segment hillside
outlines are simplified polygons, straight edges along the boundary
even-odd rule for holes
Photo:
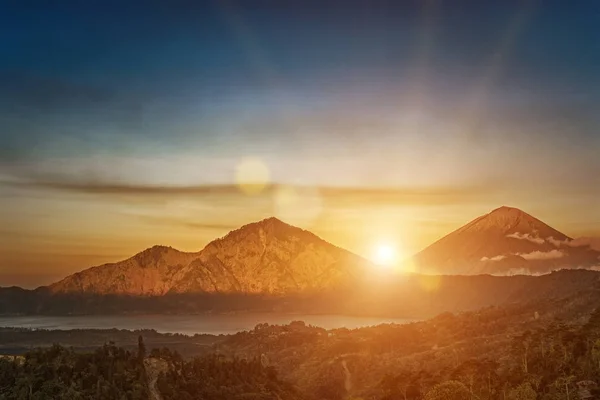
[[[542,300],[482,309],[473,312],[441,314],[432,319],[401,325],[389,324],[350,330],[346,328],[327,330],[296,321],[286,325],[258,324],[253,330],[220,337],[176,337],[147,331],[119,332],[112,337],[128,348],[94,344],[95,349],[54,347],[30,351],[22,357],[0,357],[0,395],[22,399],[24,392],[51,398],[148,398],[147,388],[166,399],[291,399],[298,398],[328,400],[361,399],[388,400],[401,398],[431,400],[480,398],[494,400],[515,399],[567,399],[580,389],[580,382],[595,381],[585,386],[594,393],[599,372],[600,312],[597,308],[600,291],[591,290],[556,300]],[[7,331],[11,338],[35,345],[45,336],[69,345],[90,342],[76,338],[82,332]],[[446,386],[459,391],[460,396],[432,396]],[[89,331],[82,334],[107,337],[109,331]],[[152,349],[138,343],[165,344],[168,348]],[[172,341],[178,341],[183,355],[173,352]],[[198,352],[198,341],[205,341],[202,351]],[[143,342],[135,337],[143,334]]]

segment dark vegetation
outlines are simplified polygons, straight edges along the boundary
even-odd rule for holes
[[[178,354],[161,356],[169,362],[169,367],[166,372],[161,372],[157,381],[157,389],[165,400],[191,400],[196,399],[219,400],[239,399],[256,400],[279,399],[294,400],[304,398],[292,385],[278,379],[277,373],[273,367],[266,367],[257,359],[248,360],[235,358],[229,359],[214,354],[209,356],[184,361]]]
[[[193,293],[187,294],[169,294],[162,296],[134,296],[74,294],[53,294],[45,287],[29,290],[13,287],[0,289],[0,315],[34,314],[55,315],[122,314],[141,313],[164,314],[168,313],[189,314],[212,312],[270,311],[308,313],[333,313],[362,316],[381,316],[407,318],[429,318],[442,312],[472,310],[492,305],[499,306],[508,304],[569,296],[581,291],[594,290],[600,287],[600,272],[584,270],[565,270],[542,276],[436,276],[416,275],[404,276],[396,280],[374,278],[360,287],[323,293],[278,295],[224,294]]]
[[[197,399],[218,400],[235,399],[340,400],[344,399],[403,400],[541,400],[599,398],[596,383],[600,374],[600,311],[588,312],[584,322],[579,318],[589,305],[585,302],[567,302],[544,305],[534,312],[535,305],[495,308],[458,315],[445,314],[428,321],[404,325],[383,325],[371,328],[326,330],[297,321],[285,326],[259,324],[254,330],[233,335],[216,345],[210,353],[198,357],[184,358],[178,352],[165,348],[148,351],[140,336],[136,348],[130,351],[108,343],[91,352],[80,353],[57,345],[48,348],[29,351],[24,356],[0,358],[0,399],[148,399],[153,389],[165,399]],[[569,323],[558,321],[559,313],[547,314],[552,305],[570,310]],[[161,360],[162,368],[154,367],[148,360]]]
[[[144,378],[144,368],[137,355],[108,343],[91,353],[76,353],[69,349],[56,345],[49,348],[30,351],[21,357],[0,359],[0,398],[5,399],[104,399],[108,400],[121,399],[148,399],[148,393]]]
[[[542,281],[536,288],[542,292],[554,291],[554,296],[517,301],[460,313],[443,313],[431,319],[404,325],[391,324],[351,330],[343,329],[327,330],[297,321],[285,326],[260,324],[252,330],[222,337],[202,336],[162,335],[151,331],[143,332],[144,342],[138,342],[137,334],[117,330],[115,336],[123,341],[124,349],[108,343],[92,352],[75,351],[55,346],[47,350],[32,350],[22,358],[0,361],[0,399],[56,398],[75,399],[99,398],[130,399],[149,395],[152,387],[166,399],[198,399],[419,400],[572,400],[580,398],[599,398],[596,386],[600,377],[600,293],[593,284],[581,290],[569,293],[582,282],[572,275],[555,274],[563,285],[554,287]],[[0,338],[12,338],[13,343],[31,339],[30,343],[45,337],[45,343],[52,341],[75,344],[78,339],[62,340],[68,332],[12,330],[0,330]],[[85,332],[83,337],[94,338],[95,343],[110,337],[110,331]],[[169,341],[179,343],[178,351],[174,351]],[[202,351],[191,357],[200,346]],[[37,393],[51,393],[45,397]]]
[[[368,399],[423,399],[437,385],[452,381],[460,384],[439,387],[438,391],[446,394],[448,387],[465,387],[468,391],[467,399],[576,399],[577,383],[588,380],[596,381],[600,375],[600,351],[600,312],[594,311],[600,302],[598,292],[589,292],[558,300],[538,301],[502,307],[494,307],[458,314],[445,313],[426,321],[403,325],[381,325],[373,328],[325,330],[297,323],[286,326],[259,325],[252,332],[243,332],[230,336],[216,345],[221,354],[251,357],[261,356],[277,369],[282,378],[296,384],[303,393],[321,399],[337,400],[352,397]],[[566,387],[559,387],[565,379],[569,380]],[[532,392],[536,393],[534,397],[524,397]]]
[[[106,400],[135,399],[148,399],[151,391],[157,390],[164,399],[190,400],[195,399],[218,400],[233,400],[237,399],[262,400],[283,398],[293,400],[302,398],[292,386],[279,380],[273,368],[265,367],[255,360],[226,359],[213,355],[185,360],[177,353],[168,350],[154,351],[151,355],[160,357],[167,363],[166,371],[161,371],[155,386],[148,386],[146,359],[144,342],[140,340],[137,352],[131,352],[108,343],[91,353],[77,353],[69,349],[56,345],[49,348],[30,351],[23,356],[0,359],[0,399],[63,399],[67,400],[88,399]]]
[[[9,355],[18,355],[38,347],[48,347],[55,343],[59,343],[78,352],[92,351],[104,344],[112,341],[127,350],[135,350],[138,345],[138,336],[143,336],[146,343],[150,348],[159,348],[166,347],[189,356],[201,355],[211,351],[211,346],[220,341],[224,340],[225,335],[198,334],[191,336],[174,333],[159,333],[154,330],[147,329],[131,331],[122,329],[86,329],[58,330],[0,327],[0,354]]]

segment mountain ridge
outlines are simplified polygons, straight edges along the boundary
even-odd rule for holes
[[[368,261],[348,251],[329,243],[311,232],[288,224],[274,217],[250,223],[208,243],[201,251],[186,253],[167,246],[153,246],[125,260],[85,269],[48,286],[52,293],[84,292],[98,294],[159,295],[190,292],[209,293],[270,293],[268,294],[326,290],[331,287],[347,285],[367,268]]]
[[[280,295],[318,292],[357,285],[374,274],[369,261],[349,251],[328,242],[311,232],[288,224],[274,217],[246,224],[209,243],[197,252],[183,252],[169,246],[157,245],[148,248],[125,260],[89,268],[66,277],[48,287],[51,293],[78,293],[159,296],[171,293],[236,293]],[[494,275],[541,274],[564,268],[593,267],[600,264],[600,252],[593,250],[590,240],[575,240],[518,208],[502,206],[476,218],[433,243],[411,259],[411,265],[417,273],[452,275],[490,274]]]

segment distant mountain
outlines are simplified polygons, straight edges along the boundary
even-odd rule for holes
[[[468,310],[487,306],[544,299],[556,299],[600,290],[600,271],[564,271],[538,277],[530,276],[499,277],[490,275],[537,275],[560,269],[593,268],[600,265],[600,251],[594,250],[594,238],[573,239],[526,213],[515,208],[501,207],[471,222],[428,247],[412,259],[417,274],[384,276],[365,259],[325,241],[312,233],[271,218],[246,225],[210,243],[202,251],[187,253],[165,246],[154,246],[126,260],[83,270],[49,286],[30,291],[18,288],[0,288],[0,314],[55,314],[181,313],[247,311],[270,311],[382,316],[420,317],[444,311]],[[443,276],[439,275],[483,275],[479,276]]]
[[[501,207],[476,219],[434,243],[413,257],[411,261],[417,271],[422,273],[463,275],[482,274],[510,275],[515,274],[539,274],[558,269],[589,268],[600,266],[600,252],[592,248],[590,240],[574,240],[530,215],[516,208]]]
[[[87,269],[69,276],[60,281],[50,285],[49,289],[54,293],[74,293],[111,294],[150,295],[161,295],[166,294],[180,277],[179,271],[199,256],[199,253],[184,253],[170,247],[162,246],[155,246],[145,250],[126,260],[115,263],[111,263]]]
[[[259,222],[248,224],[209,244],[198,253],[184,253],[169,247],[155,246],[123,261],[91,268],[69,276],[49,287],[52,293],[77,293],[133,295],[163,295],[169,293],[212,293],[283,294],[316,292],[346,286],[359,280],[368,270],[369,262],[345,250],[335,246],[304,230],[287,224],[275,218],[270,218]]]

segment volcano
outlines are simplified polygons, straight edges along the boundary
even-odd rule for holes
[[[419,273],[463,275],[484,274],[504,275],[521,274],[540,274],[559,269],[590,268],[600,265],[600,252],[594,249],[585,242],[573,239],[520,209],[503,206],[470,222],[464,226],[442,238],[414,256],[411,262],[414,269]]]

